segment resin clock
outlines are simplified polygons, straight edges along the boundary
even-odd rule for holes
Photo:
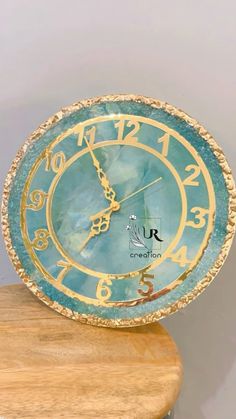
[[[232,242],[235,222],[235,191],[231,173],[222,151],[208,132],[193,119],[170,105],[153,99],[131,95],[118,95],[97,98],[80,102],[62,110],[39,127],[26,142],[18,153],[8,174],[4,191],[2,215],[3,230],[8,252],[18,273],[31,291],[52,308],[71,318],[96,325],[116,327],[121,326],[133,326],[155,321],[183,307],[205,289],[221,267]]]

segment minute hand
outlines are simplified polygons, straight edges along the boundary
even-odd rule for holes
[[[106,175],[102,169],[99,162],[94,153],[87,139],[85,138],[86,143],[90,153],[93,163],[94,166],[97,172],[98,177],[101,185],[104,191],[105,198],[113,204],[113,207],[115,203],[116,205],[115,196],[116,198],[116,194],[115,192],[110,185],[110,184],[106,176]]]
[[[161,176],[150,183],[141,188],[140,189],[125,197],[118,202],[119,205],[132,197],[143,191],[147,188],[158,182],[163,178]],[[94,220],[99,217],[112,208],[112,205],[111,205],[98,213],[90,217],[90,220]]]

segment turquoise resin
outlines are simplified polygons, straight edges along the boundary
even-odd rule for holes
[[[76,112],[64,118],[28,149],[13,183],[9,203],[9,218],[13,245],[27,274],[32,276],[44,293],[62,305],[78,312],[110,319],[139,317],[168,306],[193,289],[206,274],[213,264],[218,255],[225,238],[228,212],[228,194],[220,167],[208,144],[198,135],[194,129],[181,120],[168,114],[164,111],[154,109],[146,105],[132,102],[120,102],[96,105]],[[19,201],[29,171],[38,154],[61,132],[86,119],[113,113],[131,114],[148,117],[163,123],[177,131],[187,139],[201,155],[213,180],[216,200],[216,214],[214,228],[208,247],[198,265],[182,284],[171,292],[153,301],[131,307],[116,308],[112,307],[97,307],[92,304],[88,305],[78,300],[67,296],[47,282],[35,267],[24,247],[20,231]],[[181,206],[179,192],[174,178],[153,157],[139,149],[135,150],[130,148],[124,153],[120,150],[119,160],[112,160],[118,153],[113,149],[120,146],[109,146],[96,150],[96,155],[102,163],[111,183],[116,190],[118,199],[145,185],[160,175],[167,180],[168,195],[161,184],[156,184],[152,194],[148,190],[125,206],[122,213],[114,214],[114,221],[108,234],[103,236],[101,242],[96,237],[97,247],[91,241],[87,250],[93,249],[93,258],[85,258],[76,251],[76,246],[79,242],[77,227],[88,228],[88,217],[86,211],[95,213],[107,205],[97,182],[96,173],[92,165],[89,174],[81,169],[89,166],[89,155],[85,155],[81,161],[71,166],[69,171],[64,174],[57,186],[52,209],[54,229],[60,241],[76,261],[97,271],[118,273],[132,270],[126,249],[128,241],[125,228],[129,221],[129,215],[134,213],[138,218],[142,217],[146,201],[148,210],[153,217],[167,218],[164,224],[165,240],[163,246],[168,245],[168,237],[175,233],[178,223]],[[63,284],[76,291],[94,295],[96,286],[94,278],[83,273],[80,282],[75,269]],[[42,227],[44,216],[43,212],[33,214],[28,219],[29,234],[32,241],[35,229]],[[181,165],[190,164],[189,157],[183,150],[180,156],[174,152],[172,157],[176,170],[181,173]],[[163,277],[168,266],[164,265],[157,270],[161,279],[155,286],[157,290],[168,284],[170,279]],[[113,295],[114,302],[127,292],[127,280],[123,280]],[[56,273],[56,266],[54,262],[58,259],[55,249],[49,247],[51,274]],[[192,205],[204,206],[206,191],[203,187],[196,203],[191,195]],[[43,166],[40,174],[31,185],[32,190],[42,184],[44,173]],[[147,127],[143,127],[142,135],[147,144],[152,138],[152,133],[148,131]],[[190,233],[185,242],[194,253],[193,237]],[[143,260],[134,260],[133,269],[144,268]],[[48,255],[38,252],[41,261],[46,265],[48,261]],[[137,284],[129,282],[129,292],[135,292]],[[65,153],[69,157],[77,151],[70,147]],[[177,275],[179,267],[175,265],[172,269],[173,277]],[[106,126],[101,134],[101,138],[110,128]],[[76,193],[76,183],[81,186]],[[121,183],[121,178],[125,172],[125,179]],[[88,189],[93,191],[90,195],[86,194]],[[112,258],[113,254],[118,254],[118,258]],[[122,250],[121,254],[117,253],[117,248]],[[68,179],[72,180],[68,188]],[[45,178],[45,184],[50,180]],[[60,205],[62,195],[64,200]],[[104,259],[104,254],[109,257]],[[172,215],[175,208],[175,216]]]

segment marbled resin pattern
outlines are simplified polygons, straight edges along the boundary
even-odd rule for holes
[[[156,109],[143,103],[132,101],[99,103],[72,113],[64,117],[28,148],[12,184],[8,207],[12,243],[26,273],[50,299],[65,307],[85,315],[92,315],[105,319],[126,319],[139,318],[169,307],[185,295],[194,289],[212,267],[219,254],[227,233],[229,195],[219,163],[207,142],[198,134],[196,130],[180,118],[171,115],[163,109]],[[124,114],[141,116],[157,121],[178,132],[192,145],[207,167],[213,184],[216,207],[213,228],[206,248],[199,262],[181,283],[171,291],[155,299],[132,306],[115,306],[90,304],[66,294],[48,282],[32,261],[22,238],[20,218],[20,203],[23,189],[29,172],[37,157],[60,133],[87,119],[105,116],[111,114]],[[121,199],[160,176],[162,180],[151,189],[126,202],[119,212],[113,214],[109,231],[93,239],[83,251],[79,252],[80,245],[90,228],[89,216],[107,206],[93,166],[90,167],[89,153],[85,153],[80,159],[75,160],[61,176],[55,188],[51,208],[51,215],[54,232],[59,242],[75,262],[95,272],[120,274],[144,268],[152,260],[142,259],[130,260],[129,233],[126,229],[131,214],[135,214],[138,220],[145,219],[148,226],[153,227],[153,219],[161,219],[161,233],[164,238],[160,248],[163,253],[176,234],[182,210],[181,195],[175,177],[160,160],[146,151],[127,145],[107,145],[94,150],[117,194],[117,200]],[[64,286],[76,293],[85,295],[96,299],[96,276],[82,271],[78,279],[78,271],[73,268],[63,281]],[[157,266],[152,272],[158,275],[154,285],[154,291],[160,290],[167,286],[187,268],[172,262],[170,258]],[[173,142],[168,159],[183,181],[184,177],[184,169],[187,165],[196,163],[193,158],[184,148],[180,148]],[[198,179],[201,186],[197,194],[195,188],[185,187],[186,199],[192,204],[188,209],[187,217],[191,216],[189,210],[194,206],[205,207],[209,204],[207,188],[203,181],[201,172]],[[46,252],[36,251],[37,257],[51,275],[57,277],[59,270],[57,263],[60,256],[50,240]],[[112,301],[132,300],[137,293],[138,282],[125,277],[114,289]],[[187,246],[189,259],[194,257],[203,237],[203,230],[187,229],[178,246]],[[28,235],[32,242],[36,228],[46,227],[45,218],[46,209],[39,212],[28,211],[27,220]],[[30,186],[31,192],[37,188],[48,188],[54,175],[48,176],[42,163]],[[153,147],[154,132],[152,127],[142,123],[139,134],[140,141],[149,147]],[[108,123],[99,128],[97,143],[115,138]],[[70,144],[65,145],[63,151],[68,159],[76,153],[76,143],[72,135]],[[161,137],[161,129],[159,133],[155,131],[155,138]]]

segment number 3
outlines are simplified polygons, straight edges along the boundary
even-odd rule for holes
[[[209,213],[209,210],[207,209],[202,208],[198,207],[193,207],[190,212],[194,214],[195,214],[195,219],[199,221],[196,223],[193,221],[187,221],[186,224],[188,226],[190,226],[194,228],[201,228],[205,226],[206,222],[205,215]]]

